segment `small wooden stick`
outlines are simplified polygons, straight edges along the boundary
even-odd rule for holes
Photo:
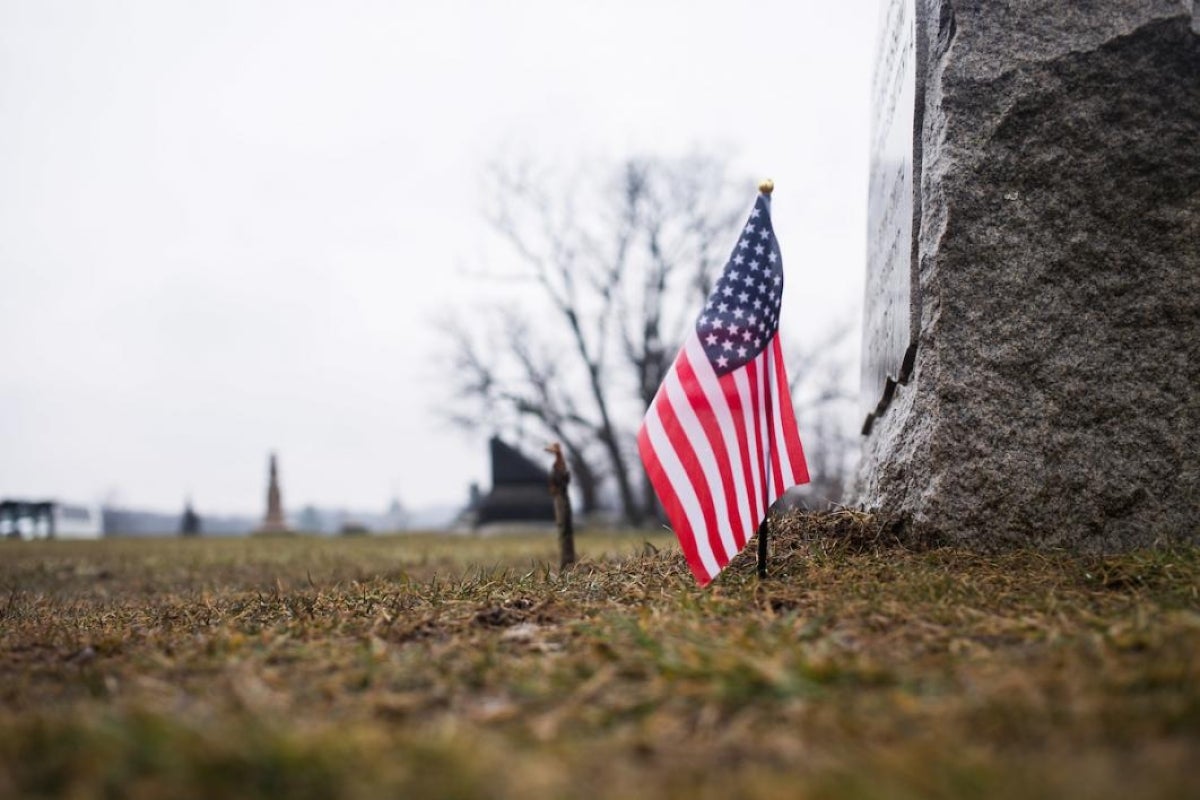
[[[766,580],[767,574],[769,516],[763,519],[758,529],[757,558],[757,572],[759,580]]]
[[[559,535],[560,551],[560,569],[564,569],[575,563],[576,559],[574,544],[572,511],[568,489],[570,474],[559,443],[554,443],[544,449],[555,455],[549,478],[549,489],[554,501],[555,517]]]

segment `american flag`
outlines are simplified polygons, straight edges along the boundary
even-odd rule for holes
[[[706,586],[740,551],[765,517],[771,504],[789,487],[809,481],[791,399],[778,333],[783,282],[782,259],[771,221],[769,193],[761,193],[720,277],[647,412],[637,437],[641,458],[698,583]]]

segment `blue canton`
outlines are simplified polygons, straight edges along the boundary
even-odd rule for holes
[[[760,354],[777,332],[783,284],[782,259],[772,226],[768,199],[760,194],[739,239],[696,324],[696,330],[706,354],[719,376],[742,367]]]

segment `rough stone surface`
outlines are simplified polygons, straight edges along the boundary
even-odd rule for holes
[[[865,508],[904,515],[917,530],[986,548],[1026,542],[1094,551],[1118,550],[1173,538],[1200,539],[1200,47],[1191,0],[1099,0],[1081,3],[924,0],[930,45],[926,73],[918,278],[922,312],[915,369],[866,438],[857,491]]]

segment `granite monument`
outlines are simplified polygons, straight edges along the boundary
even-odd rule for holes
[[[864,450],[856,489],[862,506],[903,519],[910,531],[988,549],[1019,543],[1107,552],[1174,539],[1200,540],[1200,9],[1190,0],[999,1],[888,0],[876,79],[863,385]]]

